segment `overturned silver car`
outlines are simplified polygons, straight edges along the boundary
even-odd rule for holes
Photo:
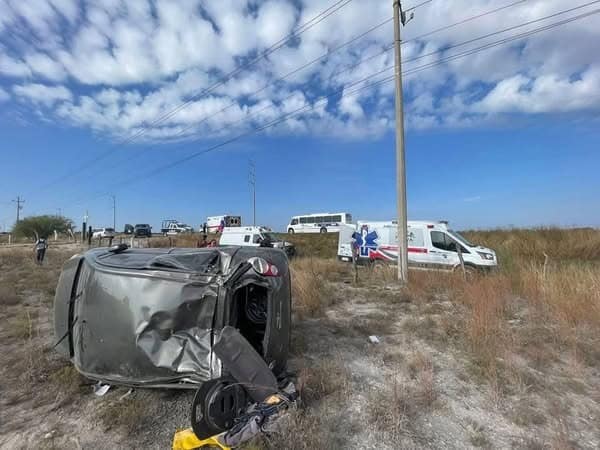
[[[221,377],[225,369],[213,349],[220,332],[226,325],[236,328],[263,358],[276,375],[285,371],[290,341],[291,309],[290,277],[287,258],[283,251],[270,248],[225,247],[197,249],[131,249],[122,245],[108,249],[94,249],[73,257],[64,265],[57,288],[54,305],[54,321],[58,350],[70,358],[79,372],[89,378],[115,384],[152,387],[196,387],[199,383]]]

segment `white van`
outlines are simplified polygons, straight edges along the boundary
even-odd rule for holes
[[[287,227],[288,234],[301,233],[317,233],[338,232],[342,224],[348,224],[352,222],[352,216],[348,213],[343,212],[339,213],[319,213],[296,216],[292,217]]]
[[[270,232],[270,229],[263,227],[225,227],[219,241],[219,245],[224,246],[230,245],[237,246],[247,246],[260,247],[258,246],[279,248],[285,251],[288,256],[292,256],[295,252],[294,245],[279,239]]]
[[[498,263],[495,251],[487,248],[470,243],[467,239],[449,228],[447,222],[425,221],[408,221],[408,257],[409,267],[420,269],[430,269],[453,270],[460,266],[459,248],[467,269],[490,269],[496,267]],[[356,246],[359,260],[363,262],[379,262],[396,263],[398,255],[397,236],[397,221],[378,222],[366,221],[359,221],[356,226],[345,226],[340,231],[338,245],[338,258],[344,261],[352,262],[352,244]]]

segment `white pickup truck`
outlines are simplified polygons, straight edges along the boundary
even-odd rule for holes
[[[181,233],[189,233],[193,232],[193,228],[186,224],[180,222],[176,220],[166,220],[162,222],[161,233],[164,235],[173,235]]]

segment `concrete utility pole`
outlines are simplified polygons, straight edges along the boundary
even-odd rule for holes
[[[16,223],[19,223],[20,219],[20,212],[23,208],[22,204],[26,201],[19,196],[18,196],[16,200],[13,200],[14,203],[16,203]]]
[[[249,172],[249,183],[252,189],[253,195],[253,226],[256,226],[256,170],[255,166],[254,161],[250,160],[249,165],[250,165]]]
[[[113,205],[113,230],[117,231],[116,230],[116,196],[114,195],[112,195]]]
[[[396,140],[397,181],[398,243],[398,280],[402,283],[406,283],[408,279],[407,231],[407,207],[404,132],[404,122],[402,76],[401,43],[401,23],[403,27],[407,22],[405,13],[402,9],[400,0],[393,0],[394,24],[395,60],[395,86]]]

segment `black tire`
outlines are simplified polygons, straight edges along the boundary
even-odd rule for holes
[[[288,230],[288,234],[294,234],[295,232],[293,228],[289,228]]]
[[[323,227],[320,228],[320,233],[327,233],[327,228]]]

